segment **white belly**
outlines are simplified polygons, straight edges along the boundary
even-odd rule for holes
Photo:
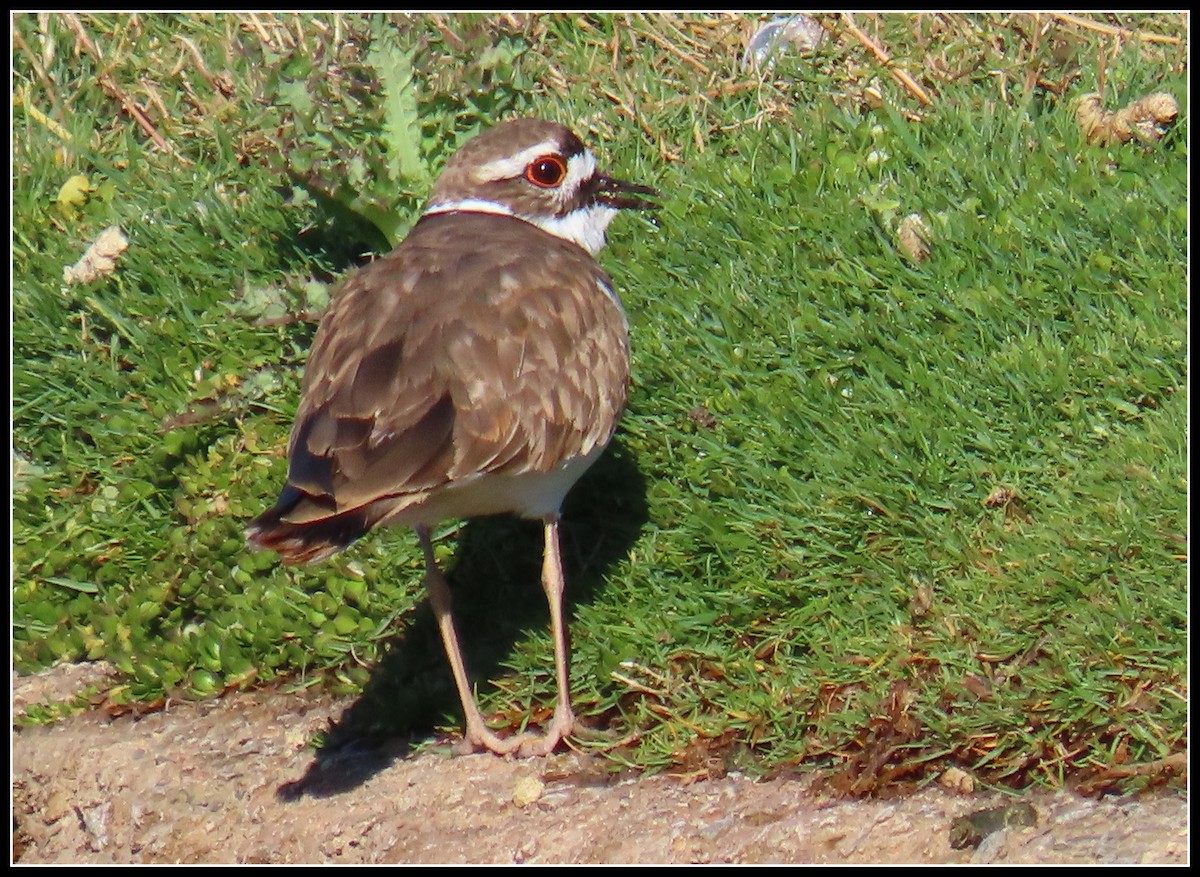
[[[432,527],[442,520],[467,518],[510,513],[526,518],[538,519],[557,514],[568,491],[604,451],[604,447],[598,447],[586,455],[568,460],[549,472],[516,474],[483,474],[470,476],[440,488],[415,503],[408,503],[380,519],[381,525],[423,525]]]

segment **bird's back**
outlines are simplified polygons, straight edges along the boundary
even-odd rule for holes
[[[425,216],[395,251],[361,270],[340,291],[320,325],[306,369],[302,396],[290,442],[288,481],[276,506],[250,524],[250,540],[295,562],[323,559],[378,523],[433,523],[442,518],[509,512],[537,517],[550,511],[611,438],[627,397],[629,350],[625,317],[608,277],[586,250],[517,218],[485,213],[454,212]]]

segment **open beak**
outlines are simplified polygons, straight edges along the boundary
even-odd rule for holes
[[[657,198],[659,193],[652,187],[620,180],[601,174],[593,179],[594,202],[615,209],[635,209],[652,210],[659,209],[660,205],[648,198]]]

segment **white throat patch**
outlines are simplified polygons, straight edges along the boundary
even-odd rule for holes
[[[594,256],[604,247],[606,240],[606,229],[618,211],[613,208],[597,204],[589,207],[577,209],[559,217],[521,217],[549,233],[577,244]]]
[[[561,217],[528,216],[515,213],[507,206],[482,199],[462,199],[454,201],[442,202],[432,206],[424,212],[425,216],[454,212],[488,213],[519,218],[555,236],[573,242],[595,256],[605,245],[607,228],[618,211],[610,207],[599,205],[577,209]]]
[[[600,204],[576,209],[562,216],[535,216],[519,214],[506,205],[483,199],[469,198],[442,202],[432,205],[424,212],[424,216],[454,212],[485,213],[519,218],[555,236],[573,242],[595,257],[606,243],[606,230],[619,210]]]

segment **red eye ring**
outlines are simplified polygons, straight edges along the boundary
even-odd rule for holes
[[[531,183],[541,188],[555,188],[561,184],[567,173],[566,163],[560,155],[550,154],[538,158],[528,164],[525,171],[525,178]]]

